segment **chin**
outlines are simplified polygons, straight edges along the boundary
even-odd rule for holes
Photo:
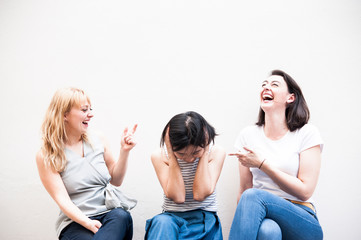
[[[260,105],[260,106],[263,110],[269,108],[273,106],[273,102],[266,102],[268,103],[262,102]]]

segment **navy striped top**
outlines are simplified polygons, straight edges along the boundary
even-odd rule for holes
[[[193,162],[187,162],[181,159],[177,159],[178,163],[180,167],[184,182],[186,195],[185,198],[185,202],[180,204],[175,203],[174,201],[168,198],[164,195],[163,211],[178,212],[182,212],[194,210],[199,209],[213,212],[217,212],[216,190],[210,195],[202,201],[198,201],[194,200],[193,195],[193,184],[195,175],[199,161],[199,157]],[[164,149],[167,156],[168,156],[166,149]]]

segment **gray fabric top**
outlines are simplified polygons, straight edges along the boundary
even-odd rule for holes
[[[65,152],[67,159],[67,165],[65,170],[61,174],[65,187],[73,203],[87,216],[97,215],[109,211],[105,205],[105,196],[104,192],[106,187],[109,182],[111,177],[105,163],[103,155],[104,153],[104,147],[97,137],[92,136],[91,140],[91,145],[83,141],[84,158],[83,157],[69,149],[65,148]],[[56,225],[57,235],[59,236],[61,232],[66,226],[72,222],[61,210]]]
[[[73,203],[88,217],[98,215],[107,212],[116,207],[121,207],[127,210],[131,209],[136,205],[137,201],[133,199],[128,198],[118,189],[109,184],[111,177],[104,160],[104,147],[99,138],[93,135],[90,138],[90,143],[83,142],[84,157],[83,157],[69,149],[65,149],[65,153],[67,158],[67,164],[66,168],[61,174],[65,187]],[[57,236],[59,236],[61,232],[66,226],[72,222],[61,210],[56,223]]]

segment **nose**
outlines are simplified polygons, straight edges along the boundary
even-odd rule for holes
[[[87,118],[92,118],[94,115],[92,111],[93,110],[90,110],[87,115],[89,117]]]
[[[269,90],[270,88],[270,84],[268,83],[264,83],[263,88]]]

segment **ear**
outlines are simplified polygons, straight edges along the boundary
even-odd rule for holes
[[[294,102],[295,98],[295,96],[292,92],[292,94],[290,94],[286,102],[289,104],[293,102]]]
[[[68,112],[64,114],[64,120],[67,121]]]

